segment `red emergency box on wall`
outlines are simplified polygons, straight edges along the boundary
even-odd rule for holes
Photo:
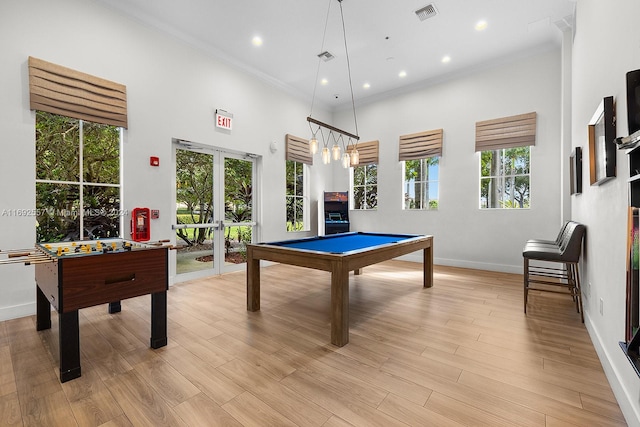
[[[135,208],[132,210],[131,227],[131,239],[135,241],[146,241],[150,240],[150,208]]]

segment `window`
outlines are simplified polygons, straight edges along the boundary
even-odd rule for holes
[[[351,180],[351,208],[358,210],[368,210],[377,209],[378,198],[377,195],[377,167],[379,156],[379,141],[376,140],[367,142],[360,142],[355,145],[349,145],[346,151],[351,152],[356,149],[359,154],[359,162],[357,166],[353,166],[350,170]]]
[[[369,164],[361,166],[352,167],[352,191],[353,209],[362,210],[369,210],[377,208],[377,164]]]
[[[44,112],[36,111],[36,199],[37,237],[38,241],[55,241],[119,237],[121,213],[120,206],[120,157],[122,134],[122,128],[110,125],[98,124]]]
[[[301,231],[309,229],[308,213],[308,194],[305,176],[305,171],[306,167],[304,163],[288,160],[286,162],[286,223],[287,231]]]
[[[476,152],[480,152],[480,209],[499,209],[530,208],[530,147],[535,145],[537,117],[535,112],[523,114],[478,122],[476,122]]]
[[[443,128],[400,136],[398,150],[403,170],[403,210],[420,210],[437,209],[439,202],[439,159],[442,154],[443,138]]]
[[[486,151],[481,151],[480,163],[480,208],[530,208],[530,146]]]
[[[403,190],[404,198],[403,209],[408,210],[420,210],[437,209],[439,202],[439,191],[438,187],[439,171],[439,156],[420,159],[403,161]]]

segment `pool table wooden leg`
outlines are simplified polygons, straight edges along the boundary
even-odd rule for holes
[[[246,269],[247,273],[247,310],[252,312],[260,310],[260,259],[253,259],[251,252],[251,248],[248,248]]]
[[[342,262],[334,264],[331,276],[331,343],[337,346],[341,347],[345,345],[349,342],[349,270]]]
[[[433,286],[433,240],[431,240],[431,245],[423,250],[423,287],[428,288]]]

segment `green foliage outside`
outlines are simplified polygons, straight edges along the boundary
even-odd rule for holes
[[[482,151],[481,156],[481,208],[530,208],[530,147],[526,146],[492,151]]]
[[[429,169],[434,169],[439,166],[439,157],[435,156],[422,159],[410,160],[405,161],[404,167],[405,171],[404,181],[407,188],[405,188],[405,209],[438,209],[437,177],[430,177]],[[435,186],[434,194],[430,194],[430,189]],[[413,197],[409,196],[413,193]],[[408,186],[413,186],[409,189]]]
[[[354,209],[359,209],[364,210],[377,208],[377,165],[374,164],[354,167],[353,172],[353,187]]]
[[[38,111],[36,117],[36,233],[38,242],[50,242],[70,240],[103,238],[119,236],[120,210],[120,131],[118,127],[88,122]],[[79,169],[82,159],[82,183]],[[80,231],[80,218],[84,229]],[[83,206],[79,206],[82,195]],[[80,143],[82,137],[82,150]]]
[[[177,216],[177,224],[206,224],[212,222],[213,214],[213,159],[211,155],[184,150],[176,150],[176,197],[178,206],[180,206],[183,213]],[[188,246],[201,244],[210,237],[211,230],[206,228],[196,229],[178,229],[176,235]]]
[[[214,191],[213,174],[213,155],[184,150],[176,150],[176,197],[178,206],[177,219],[177,224],[208,224],[213,222],[213,195]],[[239,159],[225,158],[225,198],[224,221],[240,223],[252,221],[252,186],[253,162]],[[177,236],[189,247],[203,244],[212,238],[212,228],[207,228],[177,229]],[[225,227],[225,234],[226,247],[228,252],[232,241],[242,242],[241,248],[245,247],[246,243],[251,242],[251,227]]]
[[[253,218],[252,204],[253,198],[252,190],[253,162],[237,159],[225,158],[225,219],[229,221],[238,223],[247,222],[251,222]],[[245,253],[246,244],[252,242],[251,227],[233,228],[239,231],[233,234],[237,235],[232,237],[232,227],[228,227],[225,231],[225,238],[227,250],[229,249],[231,240],[234,239],[242,243],[241,250]]]
[[[299,231],[304,230],[304,165],[298,162],[287,160],[286,163],[286,225],[287,231]]]

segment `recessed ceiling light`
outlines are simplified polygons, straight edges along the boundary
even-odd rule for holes
[[[324,78],[322,79],[321,80],[321,84],[323,85],[327,85],[328,83],[328,79]]]
[[[482,31],[486,29],[488,25],[486,21],[482,20],[476,23],[475,28],[478,31]]]
[[[368,89],[370,88],[370,84],[367,82],[368,83],[364,83],[363,86],[364,89]]]
[[[252,40],[252,44],[255,46],[260,46],[264,43],[263,42],[262,38],[258,36],[254,36]]]
[[[406,77],[407,74],[406,71],[402,70],[404,71],[400,71],[398,75],[401,79],[402,78]]]
[[[442,64],[443,63],[449,63],[451,61],[451,57],[447,55],[445,56],[441,59]]]

